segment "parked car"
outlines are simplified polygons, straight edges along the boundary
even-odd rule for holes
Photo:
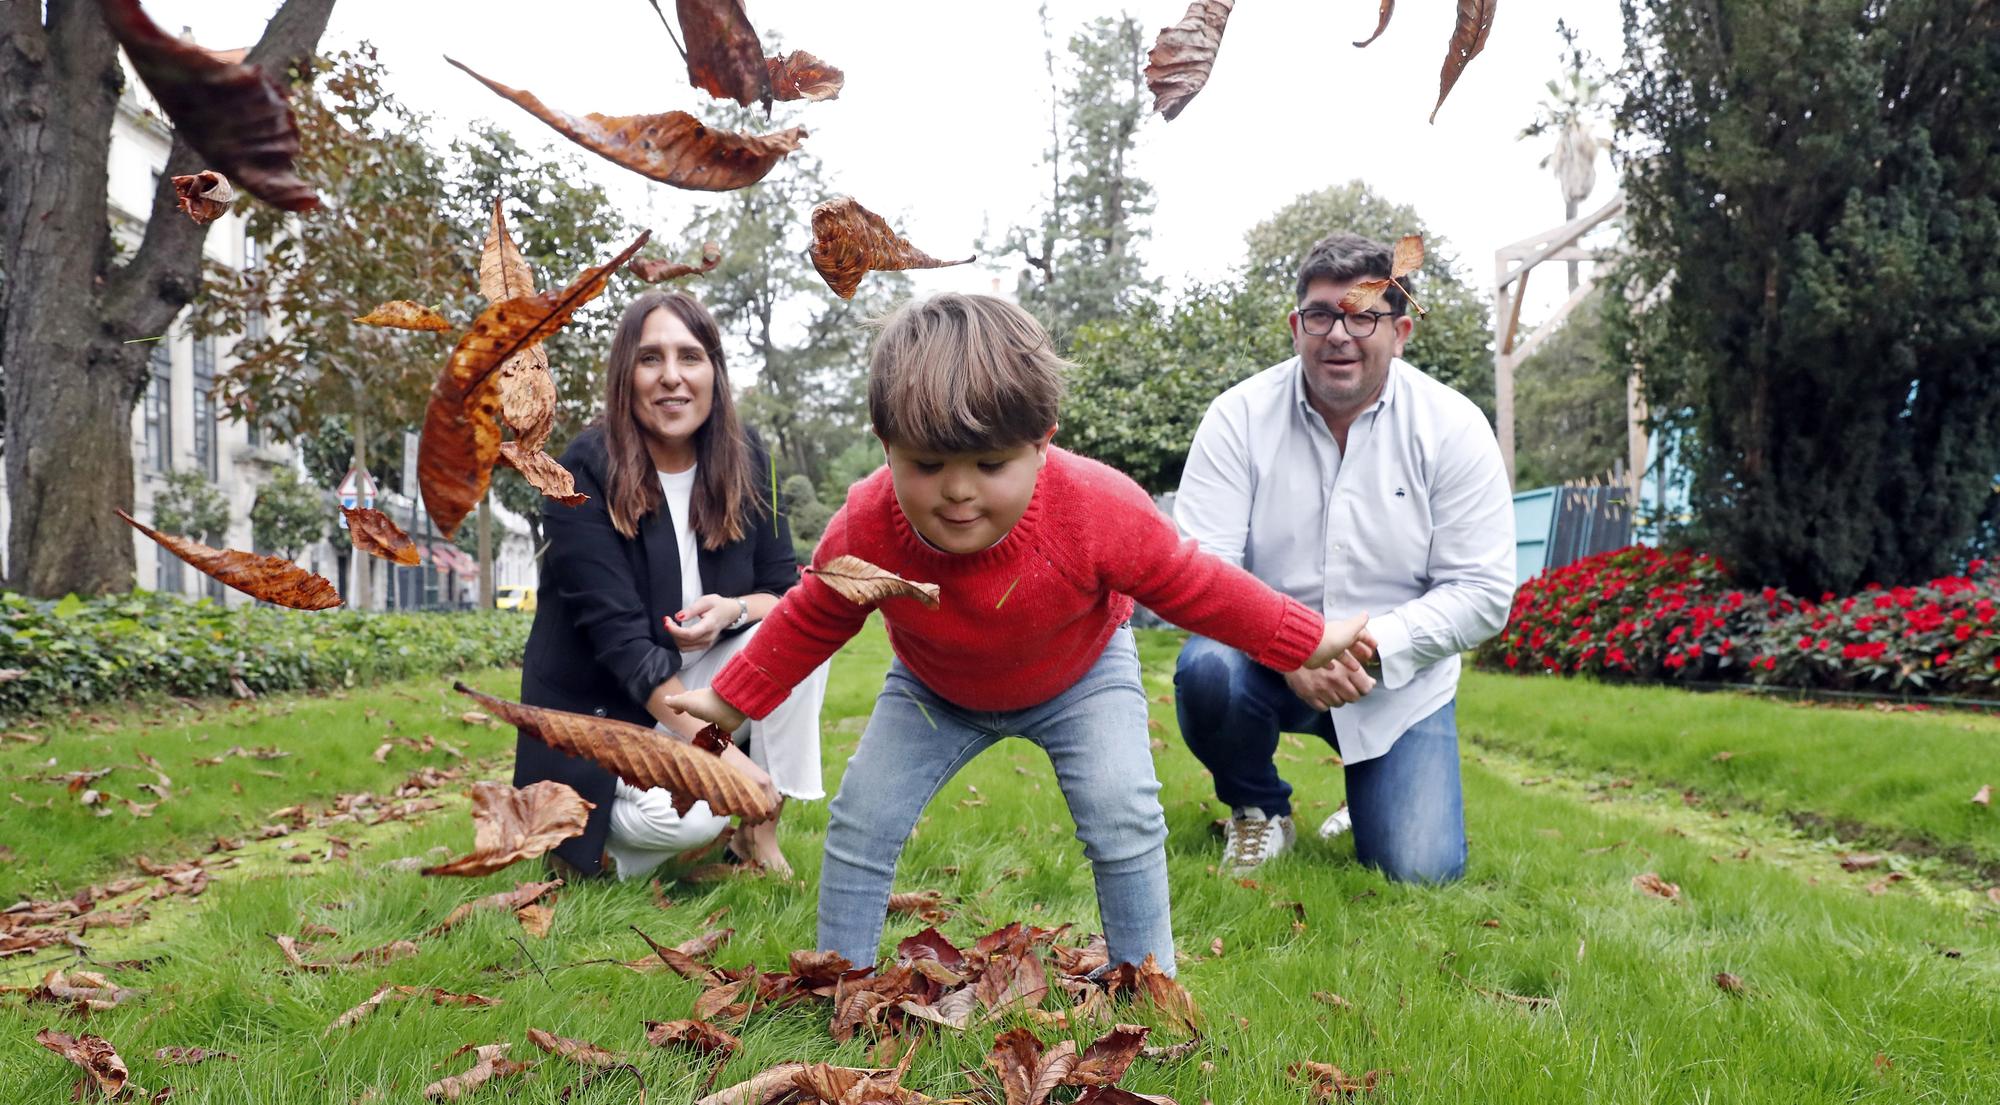
[[[498,588],[495,598],[495,605],[498,609],[523,611],[533,613],[537,608],[537,587],[532,585],[508,585]]]

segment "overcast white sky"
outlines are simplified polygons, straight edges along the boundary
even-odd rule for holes
[[[1440,0],[1402,4],[1384,37],[1363,51],[1350,45],[1375,27],[1375,0],[1238,0],[1208,86],[1174,122],[1150,115],[1141,134],[1137,169],[1158,192],[1145,259],[1170,288],[1223,275],[1242,261],[1244,231],[1301,193],[1359,177],[1388,199],[1412,204],[1480,286],[1491,284],[1495,248],[1561,222],[1562,202],[1552,175],[1538,166],[1547,144],[1515,140],[1561,66],[1560,13],[1599,57],[1616,61],[1622,36],[1616,0],[1502,5],[1486,49],[1468,68],[1433,125],[1427,125],[1455,6]],[[1037,0],[746,0],[756,26],[845,69],[848,83],[839,100],[806,106],[801,121],[834,189],[887,216],[912,243],[938,256],[966,255],[982,233],[1029,222],[1046,190],[1047,90]],[[444,62],[443,53],[573,113],[640,114],[681,108],[701,116],[713,101],[687,83],[684,66],[646,0],[339,0],[322,46],[374,42],[403,100],[435,117],[447,133],[478,117],[498,121],[531,145],[568,145],[562,138]],[[253,42],[278,0],[150,0],[146,8],[170,32],[189,26],[204,45],[227,48]],[[593,174],[632,201],[628,216],[671,241],[708,194],[671,190],[584,152]],[[1058,43],[1096,16],[1129,10],[1151,34],[1183,16],[1186,0],[1050,0]],[[1011,288],[1011,267],[912,273],[918,290],[985,289],[996,274]],[[1559,299],[1559,281],[1547,278],[1528,302],[1529,317]],[[1588,211],[1609,197],[1616,182],[1603,160]]]

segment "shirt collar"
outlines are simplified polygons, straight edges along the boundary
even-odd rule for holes
[[[1404,373],[1413,370],[1401,357],[1393,358],[1381,395],[1373,405],[1361,414],[1366,415],[1377,415],[1389,406],[1404,383]],[[1291,362],[1290,380],[1294,406],[1301,416],[1318,413],[1311,407],[1303,380],[1303,359],[1295,355]]]

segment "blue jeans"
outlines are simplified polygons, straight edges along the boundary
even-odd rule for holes
[[[1170,974],[1174,965],[1165,847],[1167,832],[1149,745],[1147,710],[1133,633],[1121,626],[1094,664],[1077,683],[1047,702],[1011,712],[972,711],[948,702],[920,682],[900,661],[892,662],[880,696],[830,807],[818,906],[818,946],[864,966],[875,962],[899,856],[926,804],[962,767],[991,745],[1017,734],[1048,753],[1092,870],[1111,962],[1141,963],[1149,953]]]
[[[1291,786],[1280,776],[1274,758],[1281,732],[1313,734],[1338,747],[1330,713],[1313,707],[1293,693],[1281,674],[1214,640],[1193,635],[1180,653],[1175,674],[1176,708],[1183,739],[1214,778],[1217,797],[1232,807],[1257,807],[1269,815],[1291,814]],[[1357,859],[1397,881],[1439,883],[1462,877],[1467,855],[1454,700],[1408,728],[1383,756],[1344,767]]]

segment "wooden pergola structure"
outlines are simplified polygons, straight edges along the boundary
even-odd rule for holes
[[[1495,343],[1496,431],[1510,485],[1515,479],[1514,371],[1584,302],[1596,285],[1591,273],[1584,274],[1566,300],[1546,319],[1525,335],[1520,332],[1520,314],[1528,280],[1534,268],[1545,262],[1599,261],[1607,254],[1578,245],[1584,235],[1624,213],[1625,201],[1621,191],[1596,211],[1495,251]],[[1628,462],[1625,466],[1633,501],[1637,502],[1647,462],[1648,444],[1638,365],[1633,366],[1627,380],[1627,420]]]

